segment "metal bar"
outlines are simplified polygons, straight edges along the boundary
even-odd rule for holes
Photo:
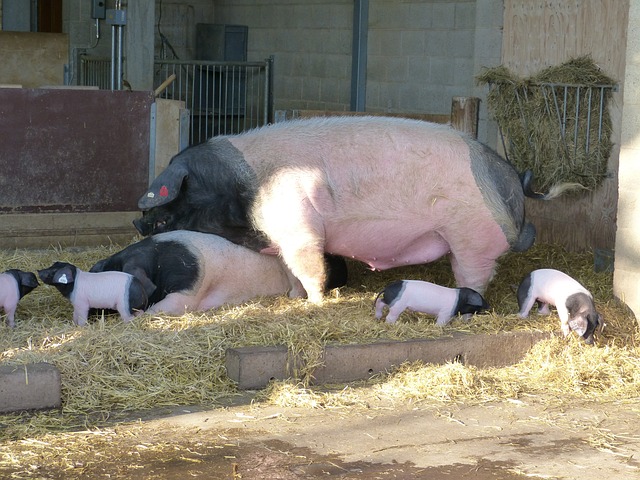
[[[567,112],[567,105],[568,91],[568,87],[564,85],[563,91],[564,89],[563,106],[563,127],[564,133],[566,136],[566,132]]]
[[[590,143],[590,137],[591,119],[592,88],[589,86],[588,92],[588,105],[587,118],[586,133],[585,152],[587,156],[589,155]]]
[[[116,36],[115,25],[112,25],[111,32],[112,36],[111,41],[111,58],[110,75],[111,73],[110,80],[110,84],[111,90],[115,90],[116,85],[115,80],[116,71],[115,73],[116,55]]]
[[[575,118],[574,123],[575,121],[574,132],[574,160],[577,152],[578,129],[579,123],[580,100],[580,86],[576,90],[576,95]]]
[[[556,111],[558,122],[560,126],[561,138],[564,143],[566,149],[566,123],[565,125],[566,117],[560,112],[560,108],[558,104],[558,99],[556,91],[556,87],[552,86],[551,89],[553,93],[554,103]],[[563,107],[563,114],[564,112],[564,105]]]
[[[600,141],[602,134],[603,123],[604,101],[604,95],[605,97],[604,89],[607,87],[600,87],[600,97],[599,118],[598,139]]]
[[[190,98],[192,102],[190,102],[192,126],[191,129],[191,139],[190,144],[194,146],[194,125],[193,123],[195,111],[195,83],[196,71],[196,67],[194,64],[193,69],[193,75],[191,75],[191,91],[192,93]],[[188,89],[188,83],[187,85],[187,91]],[[200,65],[200,69],[202,68]]]
[[[364,112],[366,107],[366,86],[367,52],[368,24],[369,4],[369,0],[354,0],[353,27],[352,55],[351,96],[350,107],[352,111]]]
[[[117,66],[116,72],[117,76],[116,81],[116,85],[118,90],[122,90],[122,82],[123,52],[123,28],[120,24],[118,27],[118,49]]]
[[[272,83],[271,81],[273,73],[272,69],[273,63],[273,55],[266,62],[265,70],[266,68],[265,77],[265,87],[264,110],[264,116],[263,121],[265,125],[269,123],[270,118],[269,114],[270,98],[272,94]]]

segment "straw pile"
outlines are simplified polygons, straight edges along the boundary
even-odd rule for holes
[[[481,370],[461,365],[405,365],[398,371],[365,382],[366,390],[377,389],[378,394],[399,400],[482,401],[544,391],[594,398],[630,398],[638,395],[640,386],[636,321],[613,300],[611,273],[594,273],[592,254],[569,254],[556,246],[538,245],[524,254],[508,254],[503,258],[486,296],[494,311],[476,317],[468,323],[458,320],[443,328],[436,326],[433,317],[405,311],[397,325],[388,325],[374,320],[372,304],[375,294],[389,282],[401,278],[421,279],[451,286],[453,281],[448,261],[381,272],[370,272],[362,264],[350,263],[349,285],[333,292],[322,306],[313,306],[300,299],[267,298],[219,310],[176,317],[144,315],[125,325],[116,315],[98,318],[85,327],[78,328],[71,323],[72,307],[54,288],[42,285],[22,300],[16,316],[16,329],[0,326],[0,365],[19,365],[46,360],[59,368],[62,374],[63,404],[61,411],[0,415],[0,440],[24,438],[50,432],[92,427],[129,412],[167,406],[196,405],[213,406],[238,392],[223,369],[226,348],[255,345],[285,345],[304,360],[298,371],[301,382],[276,382],[260,397],[267,402],[310,406],[349,406],[365,402],[361,389],[341,386],[333,393],[310,387],[308,381],[325,344],[370,343],[380,339],[432,338],[458,331],[473,333],[519,330],[559,331],[558,317],[530,316],[527,320],[518,319],[514,289],[524,274],[535,268],[550,267],[560,269],[579,279],[594,295],[608,325],[596,348],[577,340],[554,339],[540,343],[522,363],[505,369]],[[87,270],[94,262],[120,249],[116,246],[88,250],[0,251],[0,268],[18,268],[34,271],[62,259]]]
[[[550,67],[529,78],[519,78],[503,66],[487,69],[476,78],[479,83],[490,85],[487,103],[505,138],[508,157],[518,171],[532,170],[539,190],[547,191],[556,183],[577,183],[588,189],[595,189],[607,175],[607,164],[612,147],[611,136],[612,123],[607,106],[611,96],[612,88],[600,89],[595,87],[589,96],[586,89],[567,88],[566,94],[563,86],[542,86],[541,84],[554,84],[587,87],[596,86],[613,86],[615,81],[603,73],[589,56],[582,56],[557,66]],[[598,121],[601,101],[604,106],[601,127]],[[562,108],[563,103],[567,110],[565,119]]]

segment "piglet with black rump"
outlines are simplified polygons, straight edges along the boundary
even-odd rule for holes
[[[143,312],[147,306],[147,296],[143,287],[139,280],[132,275],[122,272],[106,272],[96,273],[86,272],[69,263],[63,262],[56,262],[50,267],[37,272],[44,283],[54,286],[64,297],[70,300],[74,307],[73,321],[81,327],[86,324],[90,307],[117,310],[124,321],[129,322],[138,314]]]
[[[448,288],[428,282],[415,280],[400,280],[387,285],[384,290],[377,295],[375,302],[376,318],[381,319],[383,312],[383,308],[388,305],[389,309],[386,319],[386,323],[395,323],[400,314],[406,309],[433,315],[437,315],[437,324],[442,326],[447,325],[454,316],[461,314],[465,320],[475,313],[487,310],[491,308],[481,294],[469,288]]]
[[[15,327],[15,312],[20,299],[29,293],[39,285],[35,274],[31,272],[27,272],[16,269],[9,269],[0,275],[0,302],[7,316],[6,322],[9,327]]]
[[[517,293],[519,308],[519,314],[520,318],[526,318],[534,304],[538,301],[540,314],[550,314],[549,304],[555,306],[560,319],[562,331],[565,337],[573,330],[589,344],[594,344],[594,333],[598,327],[603,327],[603,318],[596,310],[592,295],[584,286],[568,275],[560,271],[552,269],[539,269],[531,272],[520,283]]]

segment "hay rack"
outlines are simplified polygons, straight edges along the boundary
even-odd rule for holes
[[[576,182],[591,190],[598,186],[607,175],[607,166],[612,146],[611,138],[611,121],[608,109],[609,99],[618,86],[607,77],[588,59],[581,58],[556,67],[552,67],[527,80],[517,79],[503,67],[498,67],[480,76],[479,81],[489,84],[488,104],[499,126],[503,149],[507,157],[521,173],[528,169],[533,171],[537,189],[547,190],[555,184],[565,182]],[[553,76],[563,79],[554,82]],[[568,78],[573,81],[562,81]]]

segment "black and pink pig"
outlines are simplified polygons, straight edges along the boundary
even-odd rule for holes
[[[149,313],[183,314],[188,311],[201,311],[215,308],[225,304],[238,304],[259,296],[288,295],[292,297],[301,297],[305,295],[303,287],[277,256],[258,253],[216,235],[184,230],[179,230],[155,235],[144,239],[97,263],[91,269],[92,273],[114,270],[130,273],[140,280],[149,295]],[[328,260],[335,268],[330,267],[332,283],[326,288],[334,288],[346,283],[346,272],[342,270],[342,258],[336,264]]]
[[[577,281],[563,272],[553,269],[540,269],[530,272],[520,283],[517,293],[520,317],[526,318],[532,308],[537,301],[540,314],[550,314],[549,305],[555,306],[560,320],[562,333],[566,338],[572,330],[585,339],[586,343],[590,344],[594,343],[594,333],[598,328],[603,326],[602,316],[597,312],[591,293]]]
[[[9,269],[0,275],[0,304],[3,308],[6,315],[6,324],[10,327],[15,327],[15,313],[20,300],[26,295],[36,288],[39,284],[34,273],[15,269]]]
[[[401,313],[406,309],[437,316],[436,324],[443,326],[447,325],[455,315],[462,315],[465,320],[473,314],[488,310],[490,306],[480,293],[468,288],[449,288],[428,282],[415,280],[399,280],[388,285],[377,296],[375,302],[375,315],[378,319],[382,318],[384,307],[389,307],[385,322],[394,324]]]
[[[431,262],[448,254],[457,285],[483,293],[493,275],[497,259],[508,251],[526,251],[535,241],[535,227],[525,220],[523,183],[512,165],[486,146],[449,126],[400,118],[348,116],[287,121],[231,136],[218,136],[178,154],[141,197],[138,206],[145,214],[133,223],[143,235],[181,229],[214,233],[258,251],[278,253],[306,290],[310,302],[322,302],[326,273],[323,252],[361,261],[378,270]]]
[[[142,285],[134,276],[127,273],[117,272],[92,273],[83,271],[70,263],[62,262],[56,262],[48,268],[37,271],[40,278],[45,284],[54,286],[61,294],[71,302],[74,308],[73,319],[74,323],[80,326],[86,325],[90,308],[117,310],[124,322],[128,322],[146,309],[148,301],[146,293]]]

